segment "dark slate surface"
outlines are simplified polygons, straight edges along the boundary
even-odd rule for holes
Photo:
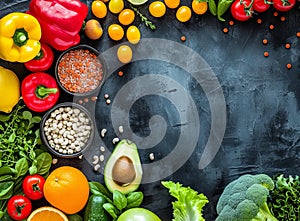
[[[299,174],[300,121],[298,116],[300,97],[299,72],[299,40],[295,33],[299,31],[300,13],[297,6],[290,12],[273,17],[273,9],[261,15],[255,15],[252,20],[244,23],[236,22],[234,26],[227,25],[231,15],[226,14],[227,21],[222,23],[208,13],[203,16],[193,15],[191,21],[185,24],[177,22],[174,10],[167,10],[167,14],[161,19],[150,18],[157,26],[157,30],[151,31],[136,19],[135,24],[140,28],[143,38],[159,38],[172,41],[186,46],[198,53],[211,68],[219,81],[225,98],[226,108],[226,130],[220,149],[210,164],[203,169],[199,169],[198,164],[210,132],[212,115],[208,99],[201,86],[190,73],[174,64],[182,60],[189,60],[188,55],[176,56],[164,55],[173,59],[170,63],[157,60],[141,60],[121,67],[108,77],[99,94],[97,102],[83,104],[95,114],[97,129],[107,128],[108,132],[104,139],[97,138],[94,145],[82,160],[76,159],[61,159],[55,167],[63,165],[72,165],[83,170],[90,180],[104,181],[101,173],[95,173],[90,162],[93,155],[99,153],[99,145],[105,145],[111,152],[113,148],[111,141],[118,133],[112,122],[117,123],[128,122],[133,133],[139,138],[140,156],[144,165],[151,165],[148,156],[150,152],[155,153],[156,160],[165,158],[172,150],[178,141],[182,130],[193,122],[180,122],[181,113],[174,103],[165,97],[152,94],[137,99],[128,113],[124,112],[112,113],[113,104],[107,106],[103,97],[107,92],[113,101],[123,86],[138,77],[149,76],[149,82],[155,82],[155,75],[167,77],[179,83],[192,99],[201,123],[198,143],[192,154],[184,164],[180,161],[171,163],[182,165],[176,172],[168,165],[162,165],[161,170],[171,170],[169,176],[162,179],[178,181],[203,193],[209,198],[210,202],[205,208],[204,215],[207,220],[214,220],[216,216],[215,205],[224,187],[232,180],[245,173],[265,173],[272,176],[278,173]],[[172,214],[171,201],[173,200],[158,181],[141,185],[140,189],[146,194],[143,206],[155,212],[164,220],[171,220]],[[164,127],[158,127],[166,132],[158,143],[153,146],[144,146],[142,140],[156,131],[156,127],[150,129],[149,122],[155,114],[165,119]],[[19,0],[1,0],[0,5],[0,17],[14,11],[25,11],[28,7],[29,1]],[[117,44],[109,40],[106,31],[100,41],[91,41],[82,36],[82,42],[90,45],[105,53],[108,49]],[[4,62],[0,59],[0,64],[15,71],[21,79],[28,73],[22,64]],[[127,97],[135,97],[144,91],[144,84],[131,90]],[[117,22],[116,16],[109,15],[102,23],[105,31],[110,23]],[[170,94],[174,88],[168,86],[167,82],[156,82]],[[183,104],[186,97],[177,93],[173,98]],[[78,99],[63,94],[60,101]],[[118,70],[124,71],[125,76],[121,78],[117,76]],[[262,45],[262,38],[268,38],[268,45]],[[225,35],[221,29],[228,26],[229,32]],[[141,5],[141,11],[148,15],[146,7]],[[267,59],[263,55],[263,51],[268,51],[270,55]],[[262,24],[256,24],[256,18],[262,18]],[[285,43],[291,43],[291,49],[285,49]],[[286,17],[286,22],[279,21],[281,15]],[[182,35],[186,36],[186,42],[179,41]],[[114,58],[107,63],[118,65]],[[292,63],[292,69],[285,68],[287,63]],[[269,29],[270,24],[276,25],[274,30]],[[150,47],[155,50],[157,46],[155,44]],[[135,46],[134,50],[138,52],[139,46]],[[54,73],[54,66],[48,73]],[[89,6],[92,1],[85,1]],[[148,172],[144,176],[151,176]],[[61,52],[56,52],[57,57]],[[115,117],[121,122],[116,122]],[[161,136],[158,131],[157,136]]]

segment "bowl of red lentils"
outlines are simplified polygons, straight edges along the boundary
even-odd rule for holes
[[[41,139],[43,143],[51,153],[58,157],[65,158],[73,158],[82,155],[85,150],[92,145],[94,137],[94,124],[91,116],[88,110],[82,106],[78,104],[70,102],[65,102],[58,104],[44,114],[40,126],[41,135]]]
[[[79,45],[70,48],[62,53],[57,60],[55,70],[55,75],[58,83],[61,88],[66,92],[72,95],[85,96],[89,95],[94,94],[98,92],[104,81],[105,77],[105,64],[103,59],[99,56],[99,52],[94,48],[88,45]]]

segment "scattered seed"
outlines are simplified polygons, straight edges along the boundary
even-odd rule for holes
[[[228,28],[224,27],[226,28],[223,28],[223,32],[226,33],[228,33],[229,29],[228,31]]]
[[[265,58],[266,57],[270,56],[269,55],[269,54],[266,50],[264,53]]]
[[[233,26],[234,25],[234,21],[232,20],[230,20],[229,23],[230,26]]]
[[[107,99],[109,98],[109,95],[108,94],[104,94],[104,98]]]
[[[260,19],[257,19],[257,23],[260,24],[262,23],[262,19],[258,18]]]
[[[99,160],[100,158],[100,162],[103,162],[104,160],[104,156],[105,155],[101,154]]]
[[[278,12],[276,11],[272,14],[276,17],[278,16]]]
[[[104,137],[107,131],[108,130],[104,128],[104,129],[101,130],[101,137]]]
[[[54,158],[52,160],[52,164],[54,165],[58,163],[58,159]]]
[[[101,167],[100,164],[98,164],[94,166],[94,171],[98,171],[100,168]]]
[[[95,165],[98,164],[99,160],[99,157],[95,155],[93,157],[93,162],[91,162]]]
[[[275,29],[275,26],[271,24],[270,26],[269,24],[269,29],[271,30]]]
[[[108,98],[106,101],[106,104],[110,104],[111,102],[110,98],[109,100]]]
[[[112,143],[115,144],[119,142],[119,138],[115,137],[117,138],[113,138]]]
[[[81,155],[77,158],[82,159],[83,157],[83,155]]]
[[[150,153],[149,155],[149,159],[153,161],[155,159],[154,154],[155,153]]]
[[[286,20],[285,16],[281,16],[280,20],[283,22]]]
[[[186,40],[186,36],[181,36],[180,40],[183,42],[187,41]]]
[[[105,147],[104,146],[100,146],[100,151],[103,152],[105,151]]]
[[[95,96],[91,97],[92,102],[93,101],[96,101],[97,100],[97,96]]]
[[[118,74],[118,76],[122,77],[124,74],[124,72],[123,71],[119,71]]]
[[[267,39],[263,39],[262,42],[265,46],[268,42],[268,40]]]
[[[120,133],[123,133],[124,131],[123,126],[119,126],[118,130],[119,130]]]
[[[285,46],[286,49],[290,49],[291,45],[288,43],[286,43]]]
[[[292,64],[289,63],[286,65],[287,69],[291,69],[292,68]]]

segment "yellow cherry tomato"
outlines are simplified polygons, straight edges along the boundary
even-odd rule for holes
[[[113,40],[118,41],[122,39],[124,35],[124,31],[122,27],[120,25],[116,24],[111,24],[108,28],[108,33],[109,37]]]
[[[192,14],[191,9],[187,6],[182,6],[180,7],[179,7],[176,13],[176,18],[181,22],[188,22],[186,21],[190,20]]]
[[[135,14],[133,10],[129,9],[125,9],[121,11],[118,17],[119,22],[123,25],[127,25],[131,24],[134,20],[135,18]]]
[[[156,1],[152,2],[149,6],[149,10],[150,14],[154,17],[162,17],[166,12],[166,7],[164,3],[160,1]]]
[[[201,15],[205,13],[207,11],[208,7],[208,3],[206,2],[200,2],[196,0],[193,0],[192,3],[192,9],[196,14]]]
[[[104,18],[107,14],[107,7],[104,2],[97,0],[96,0],[92,2],[91,9],[93,14],[98,18]]]
[[[173,9],[177,8],[180,4],[180,0],[164,0],[165,5],[169,8],[172,9]]]
[[[128,63],[132,60],[132,56],[133,56],[132,50],[129,46],[125,45],[123,45],[119,47],[117,51],[117,56],[120,62],[124,63],[124,64]]]
[[[132,44],[136,44],[140,41],[141,35],[140,30],[135,26],[133,25],[129,27],[128,28],[126,32],[126,37],[128,41]]]
[[[124,1],[122,0],[110,0],[109,3],[108,7],[109,7],[110,12],[115,13],[113,14],[117,14],[119,13],[123,10],[124,6]]]

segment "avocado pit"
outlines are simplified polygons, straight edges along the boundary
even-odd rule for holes
[[[129,185],[135,180],[136,176],[136,174],[134,166],[132,161],[129,157],[125,156],[121,156],[121,157],[117,159],[112,169],[112,178],[115,183],[121,186],[125,186]]]

